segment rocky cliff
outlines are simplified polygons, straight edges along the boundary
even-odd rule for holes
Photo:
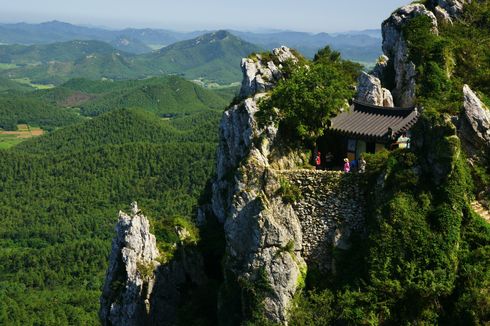
[[[213,185],[212,205],[214,213],[224,226],[226,240],[225,269],[225,283],[221,303],[221,315],[225,315],[234,308],[227,304],[230,297],[240,297],[238,319],[222,322],[230,325],[244,319],[251,318],[250,314],[258,313],[275,322],[286,323],[288,310],[295,294],[303,285],[308,263],[325,270],[332,270],[332,255],[321,248],[348,246],[349,235],[352,229],[361,228],[363,223],[362,196],[354,182],[346,182],[343,175],[333,172],[318,172],[298,169],[310,159],[307,155],[288,149],[274,125],[259,128],[254,114],[258,111],[258,102],[278,80],[273,76],[281,76],[281,71],[271,67],[281,67],[285,60],[298,61],[286,46],[273,51],[266,62],[259,56],[242,61],[244,80],[240,94],[245,98],[241,103],[233,106],[224,113],[220,126],[220,136],[218,154],[217,177]],[[287,192],[297,188],[298,197],[290,201]]]
[[[414,106],[416,95],[416,68],[414,64],[409,58],[409,52],[407,43],[403,33],[402,27],[406,25],[410,20],[421,15],[426,16],[432,21],[432,33],[438,33],[438,22],[434,14],[422,4],[412,4],[404,7],[397,10],[386,20],[382,23],[383,51],[388,60],[388,67],[393,70],[392,83],[394,87],[391,91],[393,95],[395,105],[403,107]]]
[[[175,231],[179,237],[179,243],[173,244],[178,248],[174,258],[169,261],[164,261],[159,252],[155,237],[150,231],[150,222],[140,211],[134,201],[130,214],[119,212],[119,220],[115,228],[116,235],[113,240],[108,269],[100,301],[99,315],[103,325],[124,326],[153,325],[171,325],[175,323],[178,307],[182,299],[182,288],[202,284],[205,279],[201,256],[192,249],[186,250],[181,244],[185,241],[187,234],[186,229],[179,227]]]
[[[140,213],[137,204],[133,202],[130,216],[123,212],[119,212],[119,220],[116,226],[116,236],[113,241],[108,270],[101,299],[100,317],[105,325],[138,325],[146,323],[150,308],[150,298],[155,282],[155,270],[160,264],[157,260],[159,256],[155,236],[150,233],[150,227],[148,219]]]
[[[438,21],[435,14],[423,4],[411,4],[400,8],[391,14],[389,18],[384,21],[382,25],[382,32],[383,40],[382,47],[384,54],[370,74],[363,73],[359,78],[358,85],[357,100],[375,105],[391,107],[393,106],[408,107],[415,105],[416,93],[416,69],[415,64],[409,59],[409,50],[407,42],[404,36],[403,29],[413,18],[420,16],[425,16],[429,18],[432,23],[432,32],[438,34]]]

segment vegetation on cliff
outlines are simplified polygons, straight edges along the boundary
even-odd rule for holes
[[[488,36],[490,32],[490,1],[475,1],[465,4],[463,15],[452,23],[439,23],[438,34],[433,33],[430,19],[426,16],[418,16],[405,25],[403,31],[408,43],[410,58],[415,64],[417,68],[417,92],[418,102],[428,109],[433,109],[444,112],[457,113],[461,107],[461,91],[464,83],[470,85],[472,89],[479,91],[487,103],[490,96],[490,63],[489,56],[490,40]]]
[[[337,252],[337,272],[329,281],[310,270],[306,291],[299,295],[291,313],[291,323],[300,325],[357,324],[411,325],[418,324],[464,325],[482,325],[490,319],[489,287],[490,283],[490,225],[473,212],[469,204],[473,197],[474,189],[470,169],[450,119],[445,113],[459,114],[463,103],[462,89],[464,83],[470,84],[484,99],[488,98],[490,67],[488,59],[489,1],[479,1],[465,5],[463,16],[452,24],[440,24],[438,35],[433,33],[431,21],[425,15],[414,18],[404,28],[404,34],[408,42],[410,58],[417,66],[417,102],[426,108],[415,129],[414,150],[401,150],[367,157],[369,170],[366,181],[368,192],[367,239],[362,235],[357,236],[351,249]]]
[[[293,139],[301,139],[311,141],[321,136],[327,125],[328,120],[342,109],[347,107],[347,100],[353,97],[355,81],[361,69],[361,65],[341,59],[340,54],[327,47],[318,52],[312,61],[305,61],[290,67],[286,72],[287,78],[281,80],[266,100],[261,103],[257,117],[263,125],[271,121],[278,123],[285,135]]]

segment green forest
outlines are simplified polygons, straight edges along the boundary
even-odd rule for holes
[[[74,79],[53,89],[30,91],[8,90],[0,93],[0,129],[7,130],[16,130],[18,124],[28,124],[40,127],[45,130],[50,131],[72,124],[114,109],[140,109],[158,114],[159,117],[170,117],[183,116],[206,111],[220,110],[226,106],[236,91],[235,87],[222,88],[214,90],[204,88],[177,76],[167,76],[140,80],[118,81],[95,81],[84,79]]]
[[[198,197],[214,170],[219,112],[197,114],[165,121],[148,112],[122,109],[114,111],[83,123],[56,131],[45,137],[29,140],[14,148],[0,153],[0,214],[1,218],[0,275],[0,325],[98,325],[97,312],[101,286],[104,278],[113,230],[119,209],[128,208],[131,201],[138,200],[146,215],[155,220],[170,220],[177,216],[189,219],[195,214]]]

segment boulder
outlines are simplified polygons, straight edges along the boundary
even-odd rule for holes
[[[382,106],[393,107],[393,98],[390,91],[382,87],[381,81],[377,78],[364,72],[362,72],[358,79],[358,84],[357,89],[356,100],[369,104],[378,106]]]
[[[386,70],[388,66],[389,58],[385,55],[381,55],[378,59],[377,63],[376,64],[371,73],[374,77],[378,78],[383,84],[385,79]]]
[[[446,10],[439,6],[436,6],[434,9],[434,13],[437,18],[440,22],[447,23],[451,23],[452,25],[452,19],[448,12]]]

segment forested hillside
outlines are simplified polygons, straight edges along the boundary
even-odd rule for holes
[[[0,303],[0,324],[11,325],[98,325],[97,309],[100,290],[106,268],[108,253],[118,210],[128,206],[131,201],[137,200],[146,214],[156,221],[166,222],[171,229],[173,218],[191,218],[195,212],[198,197],[214,169],[216,134],[219,112],[197,114],[164,122],[150,113],[140,111],[118,110],[81,124],[54,132],[48,136],[26,142],[16,148],[0,152],[0,222],[2,226],[0,239]]]
[[[6,130],[16,130],[18,124],[24,123],[40,127],[49,131],[59,127],[74,123],[83,119],[78,114],[75,110],[65,108],[61,108],[49,101],[41,98],[31,93],[30,94],[9,92],[7,93],[0,93],[0,128]]]
[[[95,99],[80,105],[82,115],[92,116],[118,108],[143,108],[163,116],[171,117],[179,114],[182,115],[188,114],[209,109],[222,109],[229,103],[222,97],[193,83],[187,81],[180,77],[170,76],[171,77],[156,78],[139,81],[125,82],[121,82],[113,86],[111,90],[102,94]],[[104,88],[98,87],[99,91]],[[102,82],[98,84],[108,84]]]
[[[181,74],[187,78],[194,79],[202,78],[206,80],[216,81],[221,84],[227,84],[241,80],[241,72],[239,64],[241,59],[251,53],[259,50],[259,47],[250,43],[244,41],[230,33],[225,31],[218,31],[201,36],[195,39],[179,42],[163,48],[158,51],[138,57],[136,61],[146,65],[156,72],[170,74]]]
[[[6,65],[5,69],[0,70],[0,76],[11,79],[26,78],[36,84],[53,84],[58,85],[73,78],[85,78],[93,80],[107,79],[120,80],[136,79],[173,74],[181,75],[189,79],[200,79],[221,84],[229,84],[235,82],[239,82],[241,78],[240,63],[241,58],[259,49],[256,45],[246,42],[225,31],[219,31],[214,33],[205,34],[194,39],[186,41],[178,42],[151,53],[137,55],[118,50],[106,43],[99,41],[81,41],[77,40],[58,43],[26,46],[22,45],[0,45],[0,63]],[[125,43],[130,42],[125,39],[120,41]]]
[[[20,91],[11,91],[0,93],[0,128],[6,130],[16,130],[18,124],[27,124],[40,127],[45,130],[50,131],[58,127],[62,127],[111,110],[126,108],[137,108],[156,113],[161,117],[167,118],[212,110],[220,110],[225,107],[234,95],[235,88],[220,89],[220,92],[209,90],[176,76],[169,76],[142,80],[118,81],[94,81],[83,79],[75,79],[53,89],[33,91],[27,93]],[[22,86],[18,88],[23,90],[31,88]],[[14,83],[8,81],[8,85]]]

